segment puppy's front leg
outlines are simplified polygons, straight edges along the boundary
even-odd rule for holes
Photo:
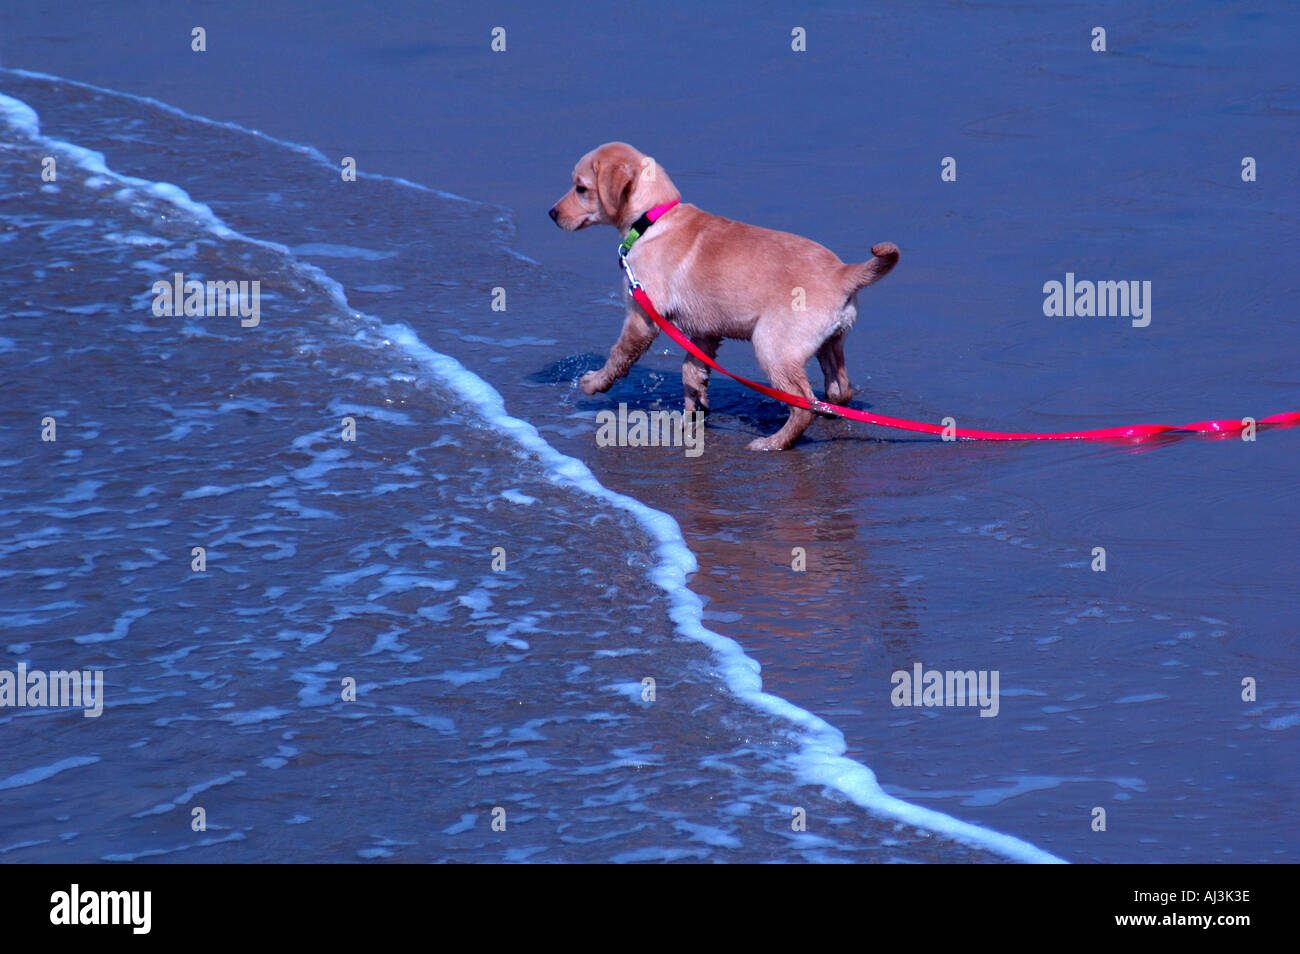
[[[588,395],[607,391],[615,381],[625,376],[633,365],[648,349],[658,333],[658,328],[637,305],[629,304],[625,322],[619,338],[611,349],[608,359],[601,369],[584,374],[579,381],[579,388]]]
[[[688,353],[683,362],[682,373],[685,396],[685,412],[688,416],[699,412],[706,416],[709,412],[708,391],[710,376],[710,367]],[[711,358],[715,357],[721,341],[719,337],[695,336],[690,339],[700,350]]]

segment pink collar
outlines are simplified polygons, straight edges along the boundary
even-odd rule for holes
[[[679,203],[680,199],[674,199],[653,208],[636,220],[630,228],[621,245],[621,250],[620,254],[625,255],[629,252],[633,244],[660,218]]]
[[[646,213],[646,217],[652,223],[679,203],[680,199],[675,199],[655,207]]]

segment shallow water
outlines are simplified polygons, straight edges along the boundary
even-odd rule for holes
[[[6,808],[3,850],[17,861],[170,859],[235,860],[375,859],[618,860],[736,859],[901,860],[987,856],[893,821],[867,818],[841,795],[811,791],[798,775],[808,731],[749,706],[726,688],[750,670],[736,647],[719,655],[680,634],[694,598],[671,581],[689,559],[668,519],[625,506],[522,425],[483,418],[496,395],[398,322],[426,302],[408,298],[381,320],[355,312],[333,280],[304,260],[316,257],[346,276],[355,264],[397,279],[394,260],[452,275],[458,263],[427,244],[418,259],[391,233],[381,254],[338,242],[337,219],[386,208],[439,221],[456,253],[519,262],[495,244],[492,215],[480,207],[377,181],[332,207],[311,190],[262,191],[254,169],[290,163],[306,178],[320,163],[191,121],[172,124],[155,108],[45,81],[18,78],[5,87],[14,141],[2,156],[12,183],[52,150],[64,162],[56,184],[11,190],[3,223],[11,250],[0,279],[15,310],[4,341],[15,371],[7,380],[5,629],[7,655],[31,669],[104,670],[105,715],[87,721],[79,711],[9,708],[0,719],[13,739],[0,764]],[[259,278],[264,312],[255,329],[232,317],[155,317],[152,284],[177,269],[195,280]],[[216,140],[247,152],[247,171],[230,201],[218,178],[186,185],[212,202],[209,211],[148,180],[149,166],[188,166]],[[17,102],[39,103],[46,125],[115,155],[112,166],[37,136]],[[795,838],[788,823],[792,806],[813,813],[818,834]],[[127,180],[107,169],[162,137]],[[264,210],[284,207],[292,235],[267,227]],[[520,833],[505,839],[488,826],[497,807]],[[186,831],[194,807],[208,813],[203,836]],[[392,284],[368,294],[391,306],[401,288]],[[239,238],[258,225],[283,245]],[[40,420],[57,421],[56,441],[40,441]],[[356,680],[357,701],[341,700],[344,679]],[[206,548],[204,572],[191,566],[193,546]],[[356,441],[340,440],[346,417],[356,422]],[[642,699],[645,677],[656,679],[655,700]],[[321,228],[336,241],[311,242]]]
[[[112,719],[29,713],[0,718],[25,741],[0,757],[5,859],[434,858],[962,860],[993,857],[865,812],[840,789],[810,786],[809,728],[743,702],[732,683],[744,673],[673,625],[686,596],[656,585],[664,528],[547,475],[556,460],[509,439],[452,389],[428,346],[482,377],[558,451],[584,461],[603,485],[673,516],[700,567],[689,587],[705,601],[704,623],[761,663],[764,689],[832,724],[889,793],[1077,861],[1291,861],[1300,683],[1293,667],[1297,430],[1262,432],[1255,443],[1189,437],[1144,445],[944,444],[819,420],[794,454],[751,456],[742,447],[784,415],[731,382],[716,382],[705,454],[595,446],[595,411],[679,404],[678,354],[660,343],[610,395],[587,399],[572,386],[617,334],[614,234],[562,235],[540,219],[592,130],[567,115],[558,136],[522,54],[495,87],[454,106],[473,115],[478,96],[532,95],[533,113],[480,127],[455,175],[408,163],[402,174],[516,207],[484,206],[364,176],[347,188],[313,155],[81,88],[0,73],[0,90],[33,106],[46,134],[104,152],[117,172],[180,185],[234,230],[289,250],[223,239],[165,212],[158,199],[82,188],[74,171],[56,194],[13,188],[5,205],[6,397],[5,610],[11,659],[105,667]],[[764,63],[730,95],[729,125],[707,122],[717,103],[687,93],[711,66],[684,56],[677,96],[637,98],[638,134],[672,144],[660,157],[691,200],[720,213],[812,235],[842,252],[888,238],[904,248],[900,268],[866,293],[848,360],[863,405],[888,414],[988,427],[1059,429],[1295,410],[1294,176],[1235,177],[1243,152],[1277,156],[1295,119],[1286,79],[1256,48],[1281,36],[1291,14],[1205,14],[1194,27],[1161,15],[1130,29],[1104,73],[1057,35],[1061,13],[1013,29],[968,23],[969,49],[934,49],[958,13],[940,5],[911,8],[861,63],[835,68],[846,87],[926,61],[870,107],[874,129],[829,136],[815,68],[795,79]],[[148,285],[173,267],[260,280],[273,293],[255,343],[234,323],[152,319]],[[1043,317],[1041,287],[1064,274],[1154,282],[1153,323]],[[914,665],[1001,672],[1000,714],[891,706],[890,673]],[[809,130],[733,157],[729,142],[756,141],[756,89],[773,111],[809,117]],[[66,416],[72,456],[52,455],[31,436],[47,408]],[[538,145],[513,179],[494,174],[500,136]],[[40,153],[18,143],[0,154],[10,184]],[[524,837],[494,841],[487,812],[503,804]],[[207,804],[211,845],[195,848],[187,808]],[[728,368],[754,373],[749,347],[732,342],[720,354]],[[788,831],[794,804],[810,806],[815,841]],[[332,701],[343,673],[368,687],[356,704]],[[296,114],[269,131],[323,145]],[[940,187],[937,157],[958,152],[959,182]],[[378,42],[376,75],[413,69]],[[336,439],[343,414],[358,418],[362,439],[344,449]],[[188,572],[195,539],[210,547],[206,576]],[[818,190],[800,185],[810,156],[827,170]],[[490,546],[504,539],[510,570],[490,572]],[[248,122],[249,102],[202,112]],[[92,757],[32,784],[22,773]],[[661,686],[655,704],[639,701],[643,673]],[[1259,680],[1259,702],[1240,700],[1242,678]],[[807,550],[807,573],[790,571],[792,548]],[[1094,546],[1107,548],[1107,572],[1090,570]],[[508,311],[490,310],[494,287],[508,289]],[[1107,809],[1107,832],[1089,830],[1094,807]],[[670,136],[686,115],[701,134]]]

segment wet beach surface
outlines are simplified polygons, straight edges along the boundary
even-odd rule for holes
[[[1134,15],[1126,7],[1018,9],[1012,22],[945,3],[882,12],[828,11],[808,21],[809,53],[790,52],[791,13],[729,10],[583,24],[592,41],[573,45],[567,16],[504,8],[509,51],[491,56],[487,24],[421,20],[412,5],[357,27],[344,10],[317,17],[236,6],[206,26],[223,44],[203,61],[177,40],[190,25],[150,19],[113,54],[93,44],[95,14],[59,36],[20,21],[2,62],[161,99],[195,114],[238,123],[489,205],[465,207],[384,187],[344,198],[285,158],[210,133],[212,167],[202,168],[202,142],[159,152],[125,145],[68,91],[0,74],[0,90],[32,104],[48,133],[103,151],[116,170],[180,185],[242,232],[287,245],[341,284],[352,308],[405,324],[499,390],[508,409],[614,489],[673,516],[700,565],[689,586],[706,601],[705,622],[761,663],[765,689],[828,720],[892,795],[1021,838],[1072,862],[1293,861],[1300,685],[1294,666],[1298,429],[1262,431],[1257,439],[1185,437],[1141,444],[952,444],[818,420],[793,453],[754,456],[743,445],[780,425],[781,409],[727,381],[715,381],[705,452],[595,446],[597,410],[680,407],[680,354],[663,340],[609,394],[588,399],[572,383],[609,348],[621,321],[612,229],[565,235],[544,218],[578,156],[604,139],[626,139],[660,159],[688,200],[716,213],[813,237],[852,261],[883,239],[903,249],[898,269],[861,295],[861,318],[846,347],[859,405],[886,414],[974,427],[1051,430],[1270,414],[1297,408],[1296,174],[1283,166],[1300,104],[1288,69],[1297,15],[1281,5],[1257,14],[1196,5]],[[518,585],[564,623],[542,627],[611,650],[669,643],[665,669],[694,674],[695,705],[654,708],[656,726],[585,707],[610,733],[679,753],[715,735],[691,721],[706,702],[738,738],[781,733],[710,682],[708,651],[673,637],[662,597],[635,561],[607,594],[609,568],[648,545],[627,518],[602,517],[521,478],[510,452],[467,439],[469,413],[418,379],[402,397],[425,445],[451,433],[468,459],[415,461],[413,473],[475,474],[544,503],[546,520],[511,513],[497,532],[521,534],[558,565]],[[371,382],[380,408],[395,386],[381,341],[357,359],[338,340],[360,330],[339,317],[322,343],[317,384],[288,377],[268,410],[304,393],[304,415],[341,397],[319,380]],[[891,706],[890,674],[919,662],[929,669],[999,671],[1000,712]],[[1153,282],[1152,320],[1044,317],[1042,285],[1065,277]],[[664,813],[681,812],[700,788],[783,806],[770,740],[733,793],[694,763]],[[840,858],[877,857],[891,827],[828,795]],[[491,507],[468,491],[435,505],[424,481],[390,520],[398,528],[429,511],[491,527]],[[386,840],[472,857],[489,843],[425,835],[418,814],[348,851],[395,850]],[[699,841],[723,857],[770,857],[787,839],[775,822]],[[564,680],[563,664],[532,660],[511,671],[510,697]],[[538,764],[528,783],[539,806],[574,797],[573,777]],[[341,758],[366,748],[390,771],[382,726],[357,724],[364,741],[326,736]],[[464,740],[448,733],[416,757],[431,773],[464,757]],[[932,851],[910,834],[895,854],[906,860],[967,860],[961,846]],[[10,384],[54,402],[58,376],[84,376],[71,355],[55,375]],[[301,587],[320,588],[327,558],[303,542]],[[757,377],[749,345],[732,341],[719,354],[725,367]],[[111,629],[114,619],[95,616],[47,630],[50,639]],[[657,51],[654,83],[638,82],[626,67],[636,48]],[[493,798],[445,801],[446,828]],[[589,857],[622,856],[617,821]],[[452,718],[412,696],[400,718]],[[224,731],[223,779],[247,752]],[[239,816],[267,828],[260,787]],[[565,856],[550,833],[529,844],[537,858]],[[150,136],[199,135],[148,115]],[[1091,21],[1108,26],[1109,52],[1089,50]],[[501,718],[472,697],[476,734]],[[283,671],[343,663],[363,644]],[[141,812],[194,784],[179,768],[176,780]],[[302,57],[331,63],[340,74],[295,69]],[[65,749],[52,739],[48,753],[17,765],[56,763]],[[1241,181],[1241,157],[1258,158],[1259,181]],[[552,729],[553,761],[578,745]],[[957,182],[940,182],[941,157],[957,158]],[[253,834],[205,850],[235,856]],[[66,293],[73,308],[96,298],[84,285]],[[459,633],[479,610],[471,602],[448,628]],[[355,491],[394,481],[364,470]],[[297,359],[286,341],[276,366],[287,375]],[[671,858],[655,824],[645,847]],[[509,291],[504,314],[489,307],[494,287]],[[1258,680],[1258,701],[1242,701],[1242,679]],[[281,210],[265,198],[291,175]],[[503,632],[523,611],[494,608]],[[1107,810],[1107,832],[1090,830],[1095,807]],[[397,538],[366,522],[374,547]],[[807,551],[806,572],[791,571],[793,548]],[[406,589],[393,614],[419,613]],[[274,59],[253,54],[273,42],[289,52]],[[1098,546],[1106,548],[1106,572],[1090,569]],[[275,457],[275,438],[248,459]],[[606,763],[579,745],[587,769]],[[47,845],[68,831],[48,821]],[[279,756],[267,737],[256,759]]]

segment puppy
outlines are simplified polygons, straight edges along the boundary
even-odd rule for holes
[[[752,341],[759,364],[775,388],[814,399],[804,366],[816,354],[825,376],[826,401],[845,406],[854,394],[844,363],[843,341],[857,316],[857,291],[884,276],[898,262],[899,250],[889,241],[875,245],[870,262],[847,265],[825,247],[799,236],[748,225],[709,214],[688,203],[673,206],[634,242],[627,259],[654,306],[712,359],[724,337]],[[595,225],[612,225],[625,235],[646,211],[681,198],[679,192],[659,165],[629,145],[616,142],[603,145],[583,157],[573,170],[573,186],[548,212],[559,227],[571,232]],[[626,315],[623,328],[603,368],[583,375],[578,384],[587,395],[607,391],[649,348],[659,329],[625,289]],[[682,367],[686,413],[707,412],[710,368],[688,354]],[[793,406],[787,420],[776,434],[750,442],[749,450],[784,450],[811,424],[813,413]]]

